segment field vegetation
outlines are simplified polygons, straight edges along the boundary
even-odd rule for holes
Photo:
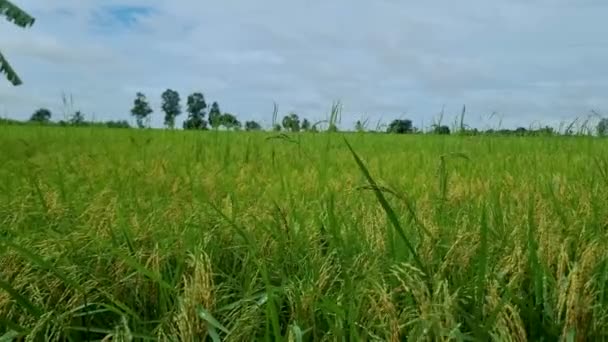
[[[152,110],[144,93],[136,93],[131,113],[139,130],[130,129],[129,121],[92,122],[64,96],[64,120],[54,122],[50,109],[38,108],[27,122],[0,118],[0,341],[285,341],[583,341],[608,339],[608,141],[608,118],[601,118],[594,131],[586,119],[555,130],[550,127],[478,130],[465,125],[465,107],[451,128],[436,121],[426,132],[414,127],[411,120],[398,118],[370,133],[366,122],[356,121],[355,132],[339,131],[340,105],[335,103],[329,120],[315,123],[288,112],[280,122],[276,105],[269,133],[256,121],[240,122],[235,114],[222,112],[216,101],[208,108],[204,95],[197,91],[187,96],[182,130],[174,130],[182,109],[179,92],[168,88],[161,96],[166,130],[150,129]],[[0,0],[0,16],[25,29],[36,20],[7,0]],[[0,72],[15,86],[23,82],[0,52]]]
[[[512,137],[372,134],[362,133],[295,133],[146,130],[128,130],[86,127],[0,126],[0,334],[5,341],[26,336],[30,340],[210,340],[221,341],[276,340],[309,341],[362,340],[599,340],[607,337],[608,179],[607,140],[591,137]]]

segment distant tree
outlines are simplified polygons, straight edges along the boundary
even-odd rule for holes
[[[412,133],[413,131],[412,121],[407,119],[397,119],[392,121],[387,129],[388,134],[389,133],[395,133],[399,134]]]
[[[300,121],[298,115],[294,113],[290,113],[290,114],[284,117],[282,121],[283,128],[288,131],[295,132],[299,132],[300,130]]]
[[[207,107],[203,94],[199,92],[192,94],[188,96],[187,101],[187,111],[189,114],[188,119],[184,121],[183,128],[186,129],[207,129],[207,123],[204,119],[205,115],[206,115],[205,110]]]
[[[553,128],[549,126],[546,126],[542,128],[536,130],[536,134],[539,135],[543,135],[550,136],[555,134],[554,130]]]
[[[608,134],[608,118],[602,118],[599,122],[597,126],[597,134],[600,136],[607,136]]]
[[[222,124],[222,115],[218,102],[213,102],[211,108],[209,112],[209,123],[211,127],[215,129],[219,128]]]
[[[302,120],[301,127],[301,128],[303,131],[307,131],[310,130],[311,126],[310,122],[306,118]]]
[[[145,95],[140,92],[138,92],[135,99],[133,104],[133,108],[131,109],[131,113],[136,119],[137,126],[140,128],[144,128],[145,126],[144,121],[150,116],[153,111],[149,105]]]
[[[338,132],[338,127],[334,123],[330,123],[330,124],[327,131],[330,132]]]
[[[52,114],[48,109],[44,108],[40,108],[32,114],[29,121],[34,122],[44,123],[48,123],[50,121]]]
[[[526,128],[522,127],[518,127],[515,131],[515,134],[521,136],[525,136],[527,133],[528,132]]]
[[[122,120],[118,121],[109,121],[105,122],[105,125],[109,128],[130,128],[130,124],[125,120]]]
[[[436,125],[434,126],[433,127],[433,132],[434,134],[445,135],[449,135],[451,132],[449,127],[444,125]]]
[[[359,119],[355,124],[355,131],[360,132],[364,132],[365,130],[365,128],[363,124]]]
[[[247,121],[245,124],[245,130],[248,131],[256,131],[261,130],[261,125],[255,121]]]
[[[36,20],[27,13],[7,0],[0,0],[0,16],[5,16],[8,21],[13,23],[20,27],[25,28],[32,26]],[[20,78],[0,51],[0,73],[3,73],[7,79],[14,87],[22,84],[22,80]]]
[[[71,116],[70,121],[70,123],[71,125],[80,126],[85,124],[85,119],[84,115],[81,111],[77,111]]]
[[[278,132],[282,130],[281,125],[277,123],[278,124],[274,124],[273,129],[273,131]]]
[[[225,113],[221,115],[220,119],[221,125],[228,129],[228,130],[233,129],[237,130],[241,128],[241,124],[239,120],[233,114],[227,113]]]
[[[178,92],[171,89],[168,89],[161,95],[162,99],[162,109],[165,113],[165,117],[164,122],[165,126],[172,129],[175,128],[175,120],[177,116],[181,114],[180,96]]]

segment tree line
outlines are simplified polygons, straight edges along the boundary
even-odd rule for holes
[[[447,135],[454,134],[471,136],[476,135],[527,136],[572,135],[588,135],[591,130],[574,132],[572,122],[562,133],[551,127],[547,126],[534,129],[521,127],[514,129],[492,129],[480,130],[476,128],[470,128],[461,121],[460,126],[452,129],[448,126],[436,123],[432,124],[429,130],[424,131],[414,126],[412,120],[406,119],[393,119],[386,127],[379,126],[374,129],[368,128],[365,123],[358,120],[354,126],[354,131],[361,132],[403,134],[426,134]],[[255,120],[247,121],[243,125],[236,115],[229,113],[223,113],[218,102],[214,101],[209,108],[203,94],[199,92],[194,92],[187,97],[186,104],[187,117],[183,124],[183,130],[204,130],[215,129],[255,131],[260,131],[264,128]],[[44,108],[40,108],[34,112],[26,122],[9,119],[0,119],[0,124],[12,124],[16,125],[35,124],[66,126],[91,126],[115,128],[132,128],[128,120],[105,121],[99,122],[87,121],[84,114],[79,110],[74,111],[67,119],[53,123],[51,110]],[[320,132],[319,124],[327,121],[324,120],[314,123],[305,118],[301,119],[298,114],[291,112],[284,116],[280,122],[275,122],[269,129],[273,131],[298,132]],[[179,92],[168,88],[161,96],[161,109],[164,114],[164,124],[166,128],[174,129],[177,116],[182,114]],[[154,112],[144,94],[138,91],[134,100],[130,113],[135,118],[136,128],[150,128],[151,116]],[[599,136],[608,136],[608,118],[601,118],[593,131]],[[326,131],[335,133],[339,130],[335,122],[330,122]]]

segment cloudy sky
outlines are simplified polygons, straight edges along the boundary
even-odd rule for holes
[[[594,110],[608,114],[608,27],[604,23],[608,10],[608,0],[465,0],[461,1],[357,0],[258,1],[156,0],[12,0],[37,18],[35,25],[25,31],[7,22],[0,22],[0,48],[23,79],[24,85],[15,87],[0,81],[0,116],[26,119],[38,106],[51,108],[57,120],[62,116],[61,93],[72,94],[77,108],[96,120],[127,119],[136,91],[145,92],[155,110],[153,124],[161,126],[160,95],[167,88],[177,89],[184,99],[190,92],[201,91],[209,102],[217,100],[223,111],[235,113],[242,121],[254,119],[268,125],[272,119],[273,102],[278,103],[281,116],[292,110],[313,120],[326,118],[334,100],[343,102],[342,128],[350,128],[357,119],[368,118],[371,126],[397,118],[411,118],[416,126],[428,126],[445,106],[445,121],[452,122],[463,104],[467,105],[467,122],[476,127],[496,126],[501,116],[504,126],[527,125],[538,122],[555,125]]]

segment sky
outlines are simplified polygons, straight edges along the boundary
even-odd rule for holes
[[[452,124],[466,103],[466,123],[478,128],[554,125],[589,115],[592,110],[608,115],[608,26],[603,22],[608,11],[608,0],[464,0],[460,1],[358,0],[257,1],[157,0],[12,0],[36,18],[34,26],[24,29],[0,20],[0,48],[25,83],[17,88],[0,81],[0,116],[26,120],[38,107],[51,108],[55,119],[63,119],[62,93],[73,95],[74,107],[93,120],[131,120],[130,112],[136,92],[144,92],[153,107],[152,126],[162,127],[163,117],[160,108],[160,95],[167,88],[178,90],[184,103],[188,94],[202,91],[208,103],[218,101],[223,112],[235,113],[241,121],[256,120],[269,127],[272,120],[273,103],[278,103],[280,116],[293,112],[312,121],[327,119],[334,100],[342,103],[341,128],[351,129],[357,120],[367,121],[371,128],[398,118],[410,118],[416,127],[427,127],[439,120],[443,108],[443,123]],[[187,114],[182,114],[177,120],[180,127]]]

